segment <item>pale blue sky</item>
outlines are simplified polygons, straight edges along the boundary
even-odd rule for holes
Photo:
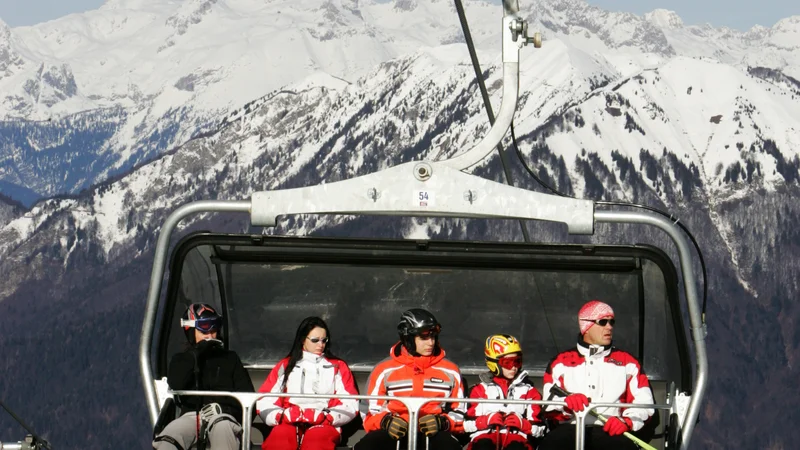
[[[760,1],[744,0],[588,0],[589,3],[611,11],[623,11],[641,14],[660,7],[677,11],[686,24],[700,24],[708,22],[715,26],[725,26],[745,30],[756,24],[760,24],[769,27],[782,18],[794,15],[800,15],[800,3],[796,0],[764,0]],[[33,24],[57,18],[67,14],[94,9],[103,4],[106,0],[0,0],[0,19],[13,27]],[[526,0],[520,0],[523,6]]]

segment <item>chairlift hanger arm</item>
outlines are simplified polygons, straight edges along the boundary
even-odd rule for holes
[[[565,223],[571,234],[593,234],[594,204],[589,200],[559,198],[510,186],[465,173],[453,168],[421,162],[409,162],[375,173],[351,179],[322,185],[291,189],[253,193],[251,207],[251,221],[254,226],[275,226],[278,216],[288,214],[354,214],[408,216],[483,218],[538,220]]]
[[[501,106],[495,121],[489,131],[477,145],[452,158],[436,162],[435,165],[442,165],[464,171],[469,169],[484,160],[496,147],[506,134],[512,122],[516,109],[519,92],[519,49],[532,42],[537,49],[541,46],[541,38],[537,32],[532,38],[527,35],[527,23],[518,15],[519,9],[517,0],[503,0],[504,12],[501,31],[502,39],[503,83],[503,94]]]

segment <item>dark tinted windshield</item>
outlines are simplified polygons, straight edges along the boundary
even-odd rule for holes
[[[331,246],[291,248],[283,247],[212,245],[204,244],[187,251],[174,306],[177,316],[189,302],[205,301],[222,307],[226,312],[228,345],[239,353],[246,365],[272,365],[288,353],[299,321],[312,314],[324,318],[331,329],[333,352],[353,366],[372,366],[386,357],[390,346],[397,341],[396,326],[402,310],[422,306],[435,314],[443,326],[440,342],[450,358],[465,370],[484,370],[483,343],[488,335],[502,333],[515,335],[522,342],[526,368],[540,373],[555,354],[574,346],[578,335],[577,312],[584,302],[597,298],[610,304],[616,311],[615,345],[641,358],[650,377],[675,380],[680,372],[679,346],[664,275],[658,265],[649,259],[631,256],[583,255],[568,246],[549,247],[547,252],[519,246],[482,248],[468,243],[439,249],[434,245],[423,250],[401,244],[355,248]],[[179,350],[183,338],[176,326],[167,327],[170,354]]]

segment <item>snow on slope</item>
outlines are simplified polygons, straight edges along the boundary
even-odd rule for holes
[[[49,65],[68,63],[78,82],[78,89],[89,103],[117,102],[127,106],[135,106],[142,97],[156,97],[150,113],[157,117],[171,108],[191,102],[195,108],[213,110],[242,104],[317,71],[322,71],[352,82],[382,61],[411,52],[422,46],[434,46],[456,35],[458,24],[447,1],[422,2],[411,10],[403,10],[390,3],[357,2],[349,0],[330,0],[275,1],[235,0],[143,1],[112,0],[97,10],[33,26],[14,29],[21,47],[30,59]],[[478,36],[490,28],[497,28],[496,21],[474,24]],[[476,8],[489,12],[499,20],[499,8],[476,3]],[[51,107],[51,114],[63,114],[74,111],[74,106]]]
[[[747,31],[743,32],[725,27],[716,28],[709,24],[697,26],[685,26],[679,16],[671,11],[658,9],[645,15],[645,19],[663,32],[667,40],[679,55],[713,58],[722,62],[745,68],[749,66],[756,67],[767,67],[780,70],[796,79],[800,79],[800,16],[794,16],[782,19],[769,29],[758,25]]]
[[[102,8],[30,27],[0,29],[0,117],[50,120],[82,111],[114,106],[125,114],[103,119],[118,124],[112,137],[101,137],[81,158],[99,161],[80,174],[51,186],[34,186],[36,177],[50,180],[54,173],[39,173],[35,161],[22,158],[11,148],[0,149],[2,159],[20,161],[5,172],[32,173],[33,179],[6,180],[48,195],[76,191],[133,167],[214,128],[220,116],[237,107],[302,79],[306,85],[342,89],[382,62],[422,50],[464,44],[452,2],[445,0],[421,1],[289,0],[109,0]],[[684,27],[674,13],[656,11],[643,18],[632,14],[607,12],[577,0],[541,0],[522,4],[523,14],[531,20],[531,30],[543,30],[549,46],[567,46],[569,56],[559,64],[569,64],[569,85],[553,79],[528,96],[547,95],[552,101],[541,113],[556,111],[566,98],[580,98],[588,88],[660,66],[675,55],[710,56],[732,64],[791,69],[797,53],[790,44],[799,27],[792,17],[771,28],[738,35],[726,29]],[[496,61],[501,8],[495,3],[471,0],[465,4],[473,35],[484,63]],[[468,57],[455,61],[446,56],[440,61],[464,65]]]
[[[373,172],[409,159],[451,155],[473,146],[488,128],[481,101],[475,90],[471,67],[453,63],[467,56],[465,46],[452,44],[382,64],[360,80],[333,90],[308,85],[306,79],[259,100],[232,114],[218,134],[192,141],[179,150],[81,198],[48,201],[28,217],[20,218],[5,227],[2,254],[37,231],[45,219],[60,211],[72,214],[74,222],[95,230],[107,254],[137,237],[143,230],[158,226],[159,214],[193,198],[246,198],[256,190],[312,184]],[[523,150],[529,154],[544,144],[564,161],[577,196],[589,196],[579,164],[591,154],[611,169],[621,182],[622,190],[611,194],[614,199],[631,199],[618,158],[625,157],[648,185],[667,200],[664,183],[701,190],[712,203],[746,194],[745,186],[767,190],[787,181],[788,172],[778,170],[779,161],[797,161],[795,146],[800,142],[800,106],[784,89],[715,61],[685,57],[673,58],[660,67],[595,88],[587,79],[587,74],[603,74],[601,65],[590,56],[561,43],[554,43],[523,58],[521,86],[524,93],[515,123]],[[666,151],[677,158],[665,180],[649,175],[648,164]],[[485,67],[491,73],[487,81],[495,108],[499,106],[501,73],[496,62]],[[559,126],[547,125],[563,116]]]
[[[791,159],[800,149],[800,102],[786,91],[720,63],[709,60],[679,57],[656,69],[644,71],[612,88],[602,90],[577,106],[586,124],[563,136],[561,145],[551,145],[553,151],[574,155],[582,149],[595,152],[611,166],[611,149],[631,157],[638,164],[640,150],[645,149],[657,155],[664,148],[678,155],[685,164],[695,164],[703,175],[702,181],[712,193],[721,195],[729,189],[725,179],[727,169],[738,163],[751,162],[758,168],[756,175],[767,187],[786,180],[777,170],[776,159],[763,149],[763,141],[770,140]]]

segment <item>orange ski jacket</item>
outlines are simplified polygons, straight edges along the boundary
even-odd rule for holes
[[[425,404],[420,411],[420,417],[430,414],[445,414],[451,422],[451,431],[461,426],[466,408],[464,403],[459,401],[464,398],[461,374],[457,365],[445,358],[445,352],[441,349],[438,355],[428,356],[412,356],[399,342],[390,349],[390,357],[379,363],[370,374],[368,389],[369,395],[408,397],[441,397],[453,400]],[[404,420],[408,420],[408,412],[404,404],[398,401],[370,400],[369,409],[364,420],[364,429],[368,432],[380,429],[380,423],[385,415],[391,413],[401,416]]]

